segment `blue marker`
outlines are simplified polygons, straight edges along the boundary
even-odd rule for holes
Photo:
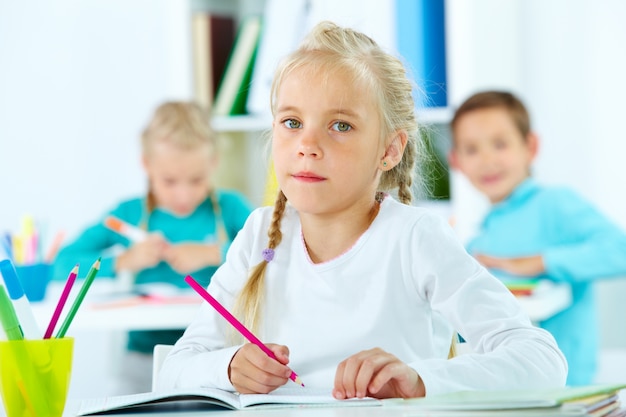
[[[42,337],[31,308],[15,269],[11,261],[7,259],[0,261],[0,272],[3,278],[6,287],[20,323],[26,339],[38,339]]]

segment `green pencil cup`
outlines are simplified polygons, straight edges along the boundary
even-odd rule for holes
[[[0,389],[7,417],[62,417],[66,402],[71,376],[74,341],[72,337],[71,338],[49,339],[6,341],[0,341]]]
[[[52,265],[44,263],[38,263],[40,264],[24,265],[20,265],[15,267],[18,276],[22,285],[25,294],[28,300],[32,302],[41,301],[45,298],[47,288],[51,279],[52,271]]]

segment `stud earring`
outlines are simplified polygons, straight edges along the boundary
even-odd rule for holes
[[[387,162],[385,161],[383,161],[383,167],[387,167]]]

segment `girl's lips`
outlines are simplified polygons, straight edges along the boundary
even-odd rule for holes
[[[293,175],[294,178],[300,181],[307,182],[317,182],[325,180],[326,179],[314,173],[308,172],[299,172],[294,174]]]

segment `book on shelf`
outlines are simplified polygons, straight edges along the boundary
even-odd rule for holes
[[[448,106],[447,89],[446,50],[445,33],[445,0],[395,0],[397,49],[419,89],[415,91],[416,103],[418,108],[431,107],[444,107]]]
[[[207,13],[195,13],[192,17],[193,72],[194,78],[195,95],[198,103],[208,109],[211,107],[221,80],[224,74],[228,58],[234,45],[235,33],[235,19],[230,16]]]
[[[233,48],[229,56],[223,77],[220,83],[213,106],[213,115],[218,116],[238,115],[246,113],[246,102],[250,86],[257,51],[261,32],[262,22],[261,16],[252,15],[243,20],[237,32]]]
[[[77,415],[82,416],[130,411],[154,411],[208,409],[230,409],[234,410],[252,408],[278,408],[312,406],[318,407],[323,406],[341,407],[352,406],[382,406],[382,401],[371,398],[344,400],[338,400],[333,397],[329,390],[322,390],[306,388],[288,388],[284,387],[268,394],[242,394],[211,388],[179,389],[168,391],[156,391],[145,393],[82,400]]]
[[[464,391],[421,398],[395,401],[413,409],[427,410],[433,416],[449,413],[457,413],[464,416],[473,415],[482,415],[486,416],[493,414],[508,416],[516,415],[525,416],[605,416],[620,408],[619,391],[626,388],[626,384],[601,384],[597,385],[537,390],[500,391]]]
[[[304,1],[284,0],[267,0],[264,9],[264,23],[248,99],[246,106],[249,113],[254,114],[270,114],[269,100],[271,86],[275,70],[281,59],[292,51],[295,50],[309,28],[308,16],[312,5]]]

